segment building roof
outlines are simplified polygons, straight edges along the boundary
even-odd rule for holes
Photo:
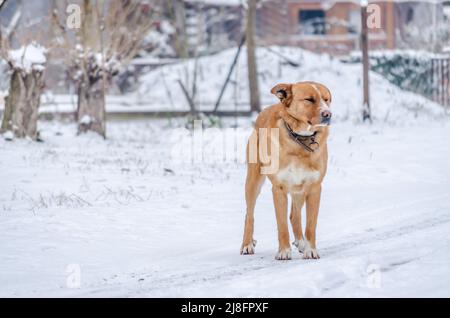
[[[185,2],[192,3],[201,3],[209,5],[229,6],[237,6],[241,5],[243,1],[241,0],[184,0]]]

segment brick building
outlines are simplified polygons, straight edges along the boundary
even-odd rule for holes
[[[334,55],[344,55],[359,48],[361,23],[361,15],[359,3],[355,1],[345,0],[265,0],[258,6],[257,15],[257,42],[261,45],[279,45],[300,46],[312,51],[330,53]],[[430,34],[445,17],[442,3],[407,1],[398,2],[387,0],[383,1],[368,1],[379,8],[379,28],[370,28],[369,41],[371,50],[382,49],[409,48],[431,50],[431,46],[426,46],[427,34],[423,30],[427,27]],[[199,34],[191,32],[192,38],[209,40],[199,44],[209,46],[209,51],[224,49],[223,46],[235,45],[243,32],[245,13],[240,0],[184,0],[189,14],[187,28],[192,30],[188,22],[194,25]],[[206,21],[219,18],[217,22],[213,24]]]
[[[258,20],[258,37],[263,44],[274,44],[300,46],[312,51],[333,53],[337,55],[345,54],[359,47],[359,34],[361,26],[361,12],[360,6],[350,1],[302,0],[268,0],[259,11]],[[377,4],[380,10],[380,28],[371,28],[370,33],[370,45],[372,49],[386,48],[391,49],[395,48],[396,27],[395,22],[395,4],[391,2],[370,2]]]

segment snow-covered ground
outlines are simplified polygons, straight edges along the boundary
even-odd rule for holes
[[[266,184],[258,201],[256,212],[255,237],[259,242],[254,256],[239,256],[245,209],[244,196],[245,166],[230,159],[192,163],[177,156],[186,137],[174,121],[147,121],[109,122],[107,141],[93,135],[76,137],[73,124],[41,123],[45,144],[26,141],[0,142],[0,296],[30,296],[87,297],[114,296],[138,297],[175,296],[236,297],[271,296],[275,297],[344,296],[380,297],[393,296],[450,296],[450,142],[450,123],[445,120],[424,118],[391,125],[384,122],[365,125],[347,121],[334,124],[330,141],[330,169],[325,181],[318,231],[319,260],[303,260],[296,251],[291,261],[276,261],[277,237],[270,185]],[[251,124],[248,120],[239,120],[239,130],[225,129],[205,132],[205,151],[210,152],[223,138],[241,145],[247,138]]]
[[[269,91],[276,83],[316,80],[329,86],[333,94],[332,108],[335,120],[330,139],[330,159],[319,218],[318,247],[322,259],[306,261],[296,252],[292,261],[280,262],[274,259],[277,248],[276,226],[270,184],[266,184],[257,203],[255,237],[258,241],[255,256],[239,256],[245,209],[244,194],[245,168],[243,154],[252,125],[250,119],[228,119],[223,128],[204,131],[203,162],[192,149],[189,132],[180,128],[182,120],[134,120],[108,122],[107,141],[93,135],[75,136],[76,126],[57,122],[40,122],[44,144],[23,140],[7,142],[0,138],[0,296],[45,296],[74,297],[125,296],[129,297],[184,296],[240,297],[267,296],[279,297],[330,296],[450,296],[450,120],[441,107],[417,95],[400,90],[378,75],[371,73],[371,94],[374,123],[366,126],[355,120],[361,116],[361,68],[297,49],[272,47],[258,50],[262,102],[268,106],[276,100]],[[107,98],[107,111],[188,110],[177,81],[181,79],[190,88],[193,60],[163,67],[144,76],[138,92],[125,96]],[[199,59],[197,98],[203,110],[212,108],[235,51],[229,50],[219,54]],[[248,109],[244,53],[233,76],[221,109]],[[43,110],[68,112],[73,106],[74,96],[47,96]],[[280,54],[301,65],[297,68],[284,61]]]

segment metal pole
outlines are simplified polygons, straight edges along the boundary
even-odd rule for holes
[[[229,82],[234,69],[238,61],[241,51],[242,47],[246,40],[245,34],[242,38],[235,56],[228,73],[225,81],[223,85],[220,93],[215,105],[214,109],[214,113],[217,112],[221,102],[224,93]]]

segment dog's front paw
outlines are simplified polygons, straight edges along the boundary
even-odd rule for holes
[[[292,256],[291,249],[290,247],[285,247],[287,248],[281,248],[275,257],[276,260],[291,260]]]
[[[309,247],[311,246],[306,246],[304,251],[303,254],[303,258],[306,259],[319,259],[320,257],[316,249],[314,248]]]
[[[305,239],[300,239],[302,240],[294,240],[293,245],[297,247],[300,253],[302,253],[304,259],[319,259],[320,257],[316,249],[311,247],[309,241]]]
[[[297,248],[299,252],[303,254],[305,250],[306,246],[305,240],[303,239],[299,240],[295,240],[292,244]]]
[[[242,245],[241,250],[241,255],[251,255],[255,253],[255,247],[257,242],[256,240],[252,240],[252,242],[250,244]]]

